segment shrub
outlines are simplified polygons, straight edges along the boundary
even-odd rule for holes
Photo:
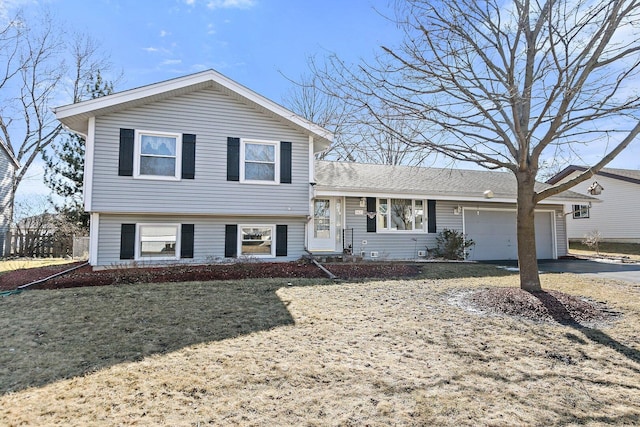
[[[602,238],[601,233],[597,230],[592,230],[592,231],[584,235],[582,243],[595,251],[598,256],[599,254],[599,244]]]
[[[470,253],[466,250],[472,247],[476,243],[471,239],[467,238],[463,233],[456,230],[448,229],[445,228],[440,232],[436,238],[437,247],[435,248],[434,252],[437,257],[453,260],[464,260]]]

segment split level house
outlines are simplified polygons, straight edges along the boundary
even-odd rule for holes
[[[12,219],[14,198],[13,195],[13,185],[16,172],[20,165],[18,161],[4,141],[0,139],[0,257],[4,256],[10,251],[6,248],[7,234],[9,232]]]
[[[446,228],[462,231],[476,242],[469,259],[516,259],[515,181],[510,173],[376,165],[314,160],[317,154],[331,147],[332,133],[212,70],[202,72],[58,108],[54,112],[65,127],[87,138],[84,181],[85,209],[91,214],[90,263],[95,266],[163,264],[181,262],[205,263],[247,258],[280,261],[296,260],[307,254],[332,254],[350,252],[368,259],[416,259],[434,247],[437,233]],[[566,192],[542,202],[536,215],[538,258],[556,258],[568,253],[564,204],[587,203],[589,196]]]
[[[566,209],[572,214],[568,216],[567,225],[567,233],[570,240],[580,241],[586,236],[597,231],[603,241],[627,243],[640,243],[640,170],[609,168],[603,168],[590,179],[581,183],[574,187],[574,191],[585,194],[591,193],[599,199],[600,203],[576,203],[567,205]],[[550,184],[567,181],[588,169],[584,166],[570,165],[549,180]]]

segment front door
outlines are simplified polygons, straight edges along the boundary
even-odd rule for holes
[[[338,199],[331,197],[319,198],[313,200],[313,217],[309,225],[309,249],[311,252],[318,251],[326,251],[328,252],[341,251],[340,240],[339,227],[341,231],[341,203]]]

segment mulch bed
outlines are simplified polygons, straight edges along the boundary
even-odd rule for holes
[[[117,284],[223,280],[232,280],[256,278],[324,278],[328,277],[319,268],[305,261],[284,263],[243,262],[227,264],[195,265],[180,265],[158,268],[111,268],[95,271],[89,265],[32,287],[34,289],[52,289],[87,286],[101,286]],[[327,269],[341,279],[380,278],[384,279],[416,276],[420,271],[418,266],[399,263],[342,263],[338,264],[326,264]],[[11,290],[21,285],[50,276],[79,264],[70,264],[12,271],[0,276],[0,290]]]
[[[524,318],[535,321],[554,322],[567,325],[574,325],[582,323],[604,322],[613,320],[621,315],[617,312],[612,310],[603,303],[592,301],[553,290],[531,293],[519,288],[504,288],[498,287],[478,290],[468,294],[464,299],[467,304],[477,310],[499,314]]]

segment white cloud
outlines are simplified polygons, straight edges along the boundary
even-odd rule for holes
[[[164,37],[168,35],[170,35],[170,33],[164,30],[161,30],[160,33],[160,37]]]
[[[206,7],[213,10],[221,8],[224,9],[236,8],[241,9],[248,9],[256,5],[256,0],[210,0]]]
[[[167,59],[162,62],[161,65],[177,65],[182,63],[182,60],[178,59]]]
[[[8,18],[11,14],[25,6],[36,4],[38,3],[34,0],[0,0],[0,19],[4,20]]]
[[[208,24],[207,27],[207,33],[208,35],[212,35],[216,34],[216,31],[213,24]]]
[[[142,49],[145,51],[148,52],[158,52],[160,49],[153,47],[147,47]]]
[[[195,0],[185,0],[185,4],[190,5],[188,6],[193,6],[195,4]]]

